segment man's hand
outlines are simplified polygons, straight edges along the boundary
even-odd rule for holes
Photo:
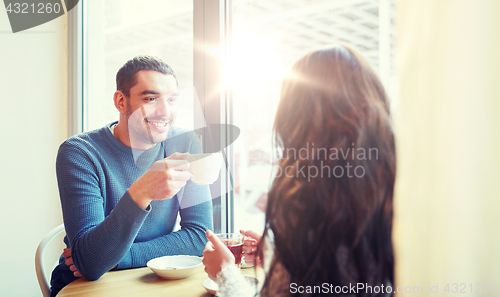
[[[65,248],[63,252],[63,255],[65,259],[65,263],[70,269],[73,273],[75,277],[82,277],[82,276],[78,270],[76,268],[73,262],[71,255],[71,249]]]
[[[250,265],[257,266],[262,266],[262,262],[260,258],[256,253],[257,246],[261,239],[262,234],[251,230],[246,231],[244,230],[240,230],[240,233],[244,235],[243,255],[245,263]]]
[[[221,240],[211,231],[207,229],[206,234],[208,241],[206,245],[203,254],[203,263],[205,266],[205,271],[212,280],[216,280],[218,274],[224,266],[228,265],[235,264],[235,258],[231,251],[227,248]]]
[[[174,153],[174,154],[165,159],[155,162],[151,168],[131,185],[128,191],[133,200],[144,209],[146,210],[151,201],[169,199],[176,195],[181,188],[185,186],[191,175],[188,171],[189,167],[187,160],[189,153]],[[187,161],[183,162],[178,161],[170,162],[173,160],[185,160]]]

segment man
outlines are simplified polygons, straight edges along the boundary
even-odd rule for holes
[[[195,134],[172,126],[177,116],[178,84],[173,70],[161,60],[148,56],[139,56],[127,62],[117,73],[117,90],[114,95],[114,103],[120,114],[119,121],[96,130],[71,137],[60,146],[57,158],[56,169],[64,221],[67,234],[64,241],[68,247],[51,277],[52,296],[56,295],[64,286],[81,275],[90,280],[96,280],[110,269],[125,269],[145,266],[147,261],[153,258],[166,255],[184,254],[201,256],[206,242],[205,231],[212,228],[212,205],[208,186],[199,186],[189,181],[188,163],[169,170],[168,160],[185,159],[189,153],[202,153],[201,145]],[[179,212],[181,217],[181,230],[172,233]]]

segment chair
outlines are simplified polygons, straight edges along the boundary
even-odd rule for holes
[[[39,284],[41,290],[44,297],[49,297],[50,293],[49,280],[45,272],[44,256],[45,249],[49,242],[56,236],[61,233],[65,231],[64,224],[61,224],[53,229],[43,238],[38,247],[36,252],[35,259],[35,264],[37,277]]]

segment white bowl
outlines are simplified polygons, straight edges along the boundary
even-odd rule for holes
[[[155,273],[160,277],[166,279],[181,279],[189,277],[194,272],[196,268],[202,264],[202,259],[196,256],[178,255],[176,256],[165,256],[153,259],[147,262],[147,266]]]

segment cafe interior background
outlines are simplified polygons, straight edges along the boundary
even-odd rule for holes
[[[395,200],[394,235],[397,285],[411,286],[453,283],[500,283],[500,128],[500,0],[193,0],[143,0],[86,0],[62,17],[22,32],[12,33],[6,12],[0,9],[0,57],[1,111],[0,124],[2,144],[0,189],[2,239],[0,243],[0,296],[41,296],[35,274],[34,257],[37,246],[46,233],[62,222],[55,172],[55,160],[58,147],[68,136],[100,127],[118,118],[112,99],[116,71],[128,59],[141,53],[160,56],[176,70],[180,90],[195,87],[200,101],[185,101],[177,125],[194,130],[203,120],[231,123],[242,129],[239,137],[226,151],[230,159],[230,169],[225,180],[213,187],[226,187],[221,198],[216,199],[216,230],[247,228],[262,230],[266,195],[273,173],[271,131],[283,77],[294,61],[310,50],[337,42],[354,45],[367,57],[380,76],[389,94],[397,140],[398,167]],[[54,259],[63,249],[59,238],[48,255]],[[203,108],[205,119],[194,111]]]

